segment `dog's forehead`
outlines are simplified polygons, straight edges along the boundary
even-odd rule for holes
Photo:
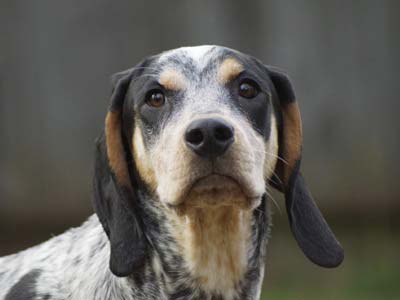
[[[162,65],[166,65],[170,63],[180,64],[185,65],[183,64],[191,63],[195,65],[198,69],[202,69],[209,63],[212,58],[216,58],[217,56],[222,54],[226,48],[218,46],[208,45],[203,46],[185,47],[174,49],[161,53],[158,62]]]
[[[247,65],[248,56],[238,51],[226,47],[211,45],[204,45],[206,46],[183,47],[167,51],[160,54],[154,64],[160,71],[173,69],[189,77],[196,77],[200,75],[216,75],[218,68],[227,58],[234,59],[239,65],[239,62],[242,66]]]

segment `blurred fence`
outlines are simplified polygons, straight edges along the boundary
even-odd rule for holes
[[[387,216],[399,212],[400,185],[398,184],[399,172],[399,81],[400,1],[352,1],[348,2],[294,1],[146,1],[4,1],[0,3],[0,211],[0,227],[31,222],[47,224],[63,223],[82,218],[90,212],[91,184],[91,173],[94,140],[101,130],[110,92],[109,78],[112,73],[132,66],[145,56],[165,50],[185,45],[220,44],[252,54],[269,64],[285,69],[294,82],[301,108],[305,132],[303,169],[312,191],[325,211],[334,214],[351,213]]]

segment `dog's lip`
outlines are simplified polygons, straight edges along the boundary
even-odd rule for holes
[[[196,179],[191,185],[188,191],[189,194],[201,181],[211,178],[209,177],[218,177],[226,179],[235,183],[241,190],[245,195],[241,185],[238,180],[231,176],[225,174],[221,174],[216,172],[213,172],[207,175],[203,176],[202,176]]]
[[[243,183],[242,183],[237,179],[231,175],[227,174],[225,174],[213,171],[213,172],[208,173],[207,175],[201,176],[196,179],[192,183],[186,190],[180,198],[180,200],[174,203],[168,203],[168,206],[172,208],[181,205],[185,200],[190,193],[191,193],[198,183],[204,180],[213,176],[217,176],[223,178],[232,182],[238,187],[243,195],[250,200],[258,199],[261,195],[250,195],[246,190]]]

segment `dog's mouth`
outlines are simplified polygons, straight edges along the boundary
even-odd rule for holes
[[[193,183],[189,189],[188,194],[193,192],[198,193],[217,193],[222,192],[226,190],[234,190],[234,189],[243,191],[238,181],[233,178],[233,177],[216,173],[211,173],[211,174],[199,178]]]
[[[181,201],[172,207],[184,210],[190,208],[214,208],[224,206],[236,206],[243,209],[248,209],[254,207],[256,203],[261,197],[261,195],[255,195],[250,193],[249,191],[240,181],[233,177],[228,175],[216,173],[213,173],[203,176],[195,180],[187,189],[183,196]]]

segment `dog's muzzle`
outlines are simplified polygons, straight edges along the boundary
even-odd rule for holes
[[[234,128],[228,123],[222,119],[218,118],[205,118],[193,121],[186,130],[184,138],[185,139],[185,143],[189,149],[193,151],[198,155],[204,158],[212,159],[224,154],[229,147],[234,141]]]
[[[264,141],[253,133],[251,126],[239,118],[235,119],[232,115],[221,116],[215,115],[202,116],[194,119],[192,113],[187,124],[184,119],[175,121],[179,129],[175,127],[165,129],[164,134],[154,153],[161,153],[159,157],[154,160],[159,166],[156,170],[158,183],[157,192],[162,202],[176,207],[180,206],[189,208],[201,207],[211,205],[237,206],[247,208],[258,202],[265,190],[265,183],[263,174],[264,158]],[[170,147],[168,151],[163,151],[168,145]]]

